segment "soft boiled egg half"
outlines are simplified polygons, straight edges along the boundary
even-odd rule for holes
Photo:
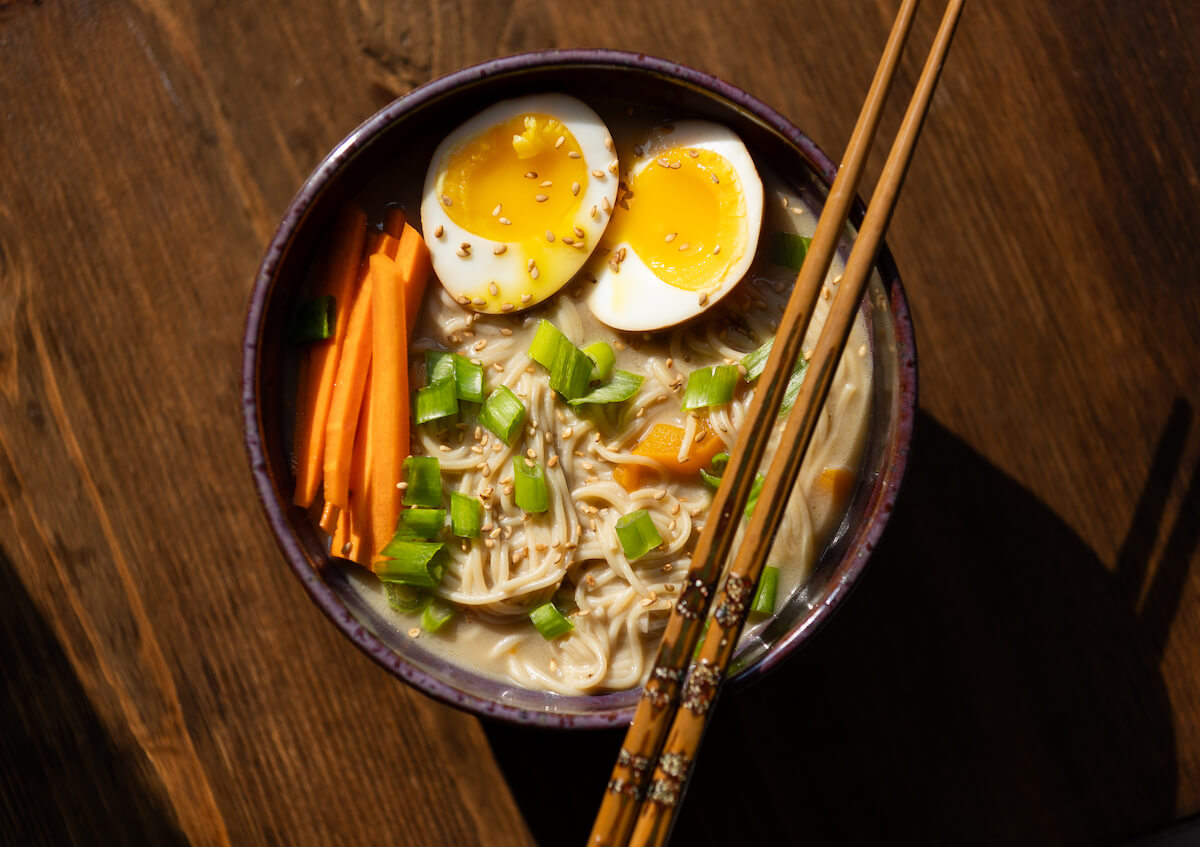
[[[559,94],[537,94],[499,102],[479,113],[448,135],[436,150],[426,176],[421,206],[422,227],[437,278],[458,303],[482,312],[505,313],[530,307],[553,295],[581,268],[599,241],[616,198],[618,170],[613,141],[605,124],[589,106],[574,98]]]
[[[682,121],[656,126],[625,175],[617,206],[598,252],[588,268],[597,280],[586,301],[597,318],[611,327],[627,331],[654,330],[680,323],[702,312],[725,296],[747,273],[757,248],[763,212],[763,183],[741,138],[723,126],[703,121]]]

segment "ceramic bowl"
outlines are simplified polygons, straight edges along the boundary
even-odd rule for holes
[[[351,641],[394,675],[442,701],[489,718],[561,728],[596,728],[628,723],[640,693],[636,690],[570,697],[523,689],[446,662],[373,611],[351,587],[341,565],[335,564],[307,512],[290,504],[294,481],[288,451],[292,426],[295,354],[284,340],[284,324],[337,209],[351,198],[368,208],[378,202],[379,176],[401,167],[423,175],[435,146],[447,132],[491,102],[527,93],[558,90],[587,101],[627,94],[631,106],[720,122],[740,134],[757,159],[767,161],[818,210],[836,171],[829,157],[785,118],[754,97],[708,74],[658,58],[605,50],[565,50],[515,55],[466,68],[420,87],[378,111],[336,146],[301,186],[267,248],[249,302],[244,339],[242,393],[245,439],[257,492],[283,556],[312,599]],[[775,619],[741,647],[731,687],[735,688],[775,667],[796,651],[844,600],[861,573],[888,520],[903,475],[911,441],[916,400],[915,346],[909,312],[897,271],[885,245],[864,304],[872,333],[875,390],[863,478],[844,522],[804,588],[793,595]],[[412,196],[398,198],[414,211],[421,179],[416,178]]]

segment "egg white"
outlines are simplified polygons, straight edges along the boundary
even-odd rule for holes
[[[433,269],[440,282],[458,303],[482,312],[503,313],[529,308],[553,295],[583,266],[598,243],[610,217],[620,177],[608,167],[617,160],[609,130],[599,115],[583,102],[563,94],[538,94],[497,102],[462,124],[444,139],[434,153],[425,178],[421,208],[422,232],[430,251]],[[584,248],[565,248],[560,244],[528,245],[520,241],[497,241],[472,233],[452,220],[441,200],[441,179],[452,153],[495,126],[521,114],[545,114],[561,122],[577,142],[588,177],[579,194],[579,211],[572,220],[547,222],[547,229],[560,235],[576,227],[583,231]],[[555,249],[554,261],[546,259],[548,249]],[[536,279],[529,269],[531,259],[537,268]],[[498,256],[495,249],[503,243],[504,249]]]
[[[733,245],[722,245],[722,251],[730,252],[720,275],[699,291],[681,289],[663,280],[643,260],[628,241],[615,242],[607,254],[597,254],[587,268],[597,279],[586,300],[593,314],[606,325],[623,331],[651,331],[681,323],[712,307],[730,292],[747,273],[754,257],[761,229],[763,210],[763,190],[761,178],[745,145],[737,135],[726,127],[706,121],[682,121],[655,128],[640,157],[628,168],[631,176],[655,165],[655,161],[667,151],[688,148],[712,151],[726,160],[735,174],[743,203],[744,217],[737,251]],[[623,258],[614,269],[611,258],[623,249]]]

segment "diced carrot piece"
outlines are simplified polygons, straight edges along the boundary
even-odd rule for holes
[[[671,424],[654,424],[633,449],[634,454],[655,460],[669,473],[676,476],[696,476],[700,469],[707,467],[715,455],[723,450],[723,442],[709,426],[706,418],[701,418],[697,429],[698,439],[693,441],[685,455],[684,461],[680,462],[678,457],[683,444],[685,429]],[[650,470],[640,465],[626,464],[618,466],[614,473],[614,480],[631,492],[642,486],[644,477]]]
[[[323,264],[320,283],[316,296],[332,295],[337,305],[334,334],[330,339],[310,345],[303,353],[302,377],[303,382],[299,392],[294,446],[297,479],[293,502],[306,508],[314,501],[321,478],[327,419],[338,362],[349,321],[349,315],[365,238],[366,217],[360,209],[348,205],[339,215]]]
[[[843,507],[856,487],[856,476],[854,472],[844,467],[837,466],[825,467],[818,476],[817,484],[830,496],[836,510]]]

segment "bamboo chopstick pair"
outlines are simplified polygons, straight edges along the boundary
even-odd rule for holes
[[[865,216],[771,468],[767,474],[746,536],[721,590],[698,658],[683,682],[732,544],[734,533],[764,454],[792,365],[802,353],[802,343],[856,191],[919,0],[903,0],[781,323],[781,328],[746,416],[750,423],[738,441],[700,537],[682,591],[669,620],[653,668],[624,741],[587,844],[593,847],[660,845],[666,842],[705,728],[742,629],[754,591],[813,432],[890,217],[962,9],[963,0],[950,1]]]

